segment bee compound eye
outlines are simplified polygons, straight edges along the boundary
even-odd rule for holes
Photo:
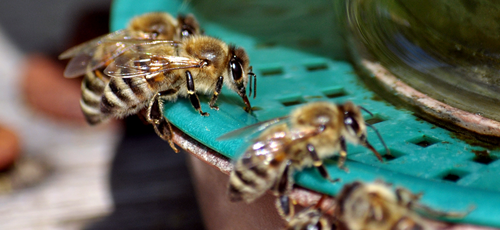
[[[194,32],[189,28],[183,28],[181,32],[181,36],[184,37],[188,37],[194,34]]]
[[[243,75],[243,72],[240,61],[237,58],[233,57],[230,62],[231,73],[234,80],[234,81],[238,81],[242,79]]]
[[[195,29],[192,26],[184,24],[183,26],[182,24],[181,31],[181,36],[185,38],[190,36],[194,35],[195,31],[194,33]]]
[[[346,114],[345,118],[344,119],[344,123],[351,131],[352,129],[353,134],[356,134],[359,130],[360,128],[358,122],[350,114]]]

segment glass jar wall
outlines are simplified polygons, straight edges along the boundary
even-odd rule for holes
[[[346,24],[355,43],[355,51],[363,57],[378,62],[404,82],[419,91],[437,100],[457,108],[492,119],[500,121],[500,16],[500,5],[496,1],[488,0],[451,1],[441,0],[347,0],[342,7],[345,14]]]

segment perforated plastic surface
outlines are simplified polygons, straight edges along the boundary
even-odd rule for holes
[[[262,45],[262,42],[250,35],[235,32],[219,24],[201,19],[201,24],[207,34],[221,38],[225,41],[246,48],[255,72],[258,76],[258,87],[257,98],[250,100],[252,105],[261,108],[250,115],[243,111],[243,102],[234,92],[224,88],[218,102],[220,111],[210,110],[208,103],[209,97],[201,96],[202,109],[210,113],[210,117],[202,117],[193,109],[188,100],[182,99],[175,103],[168,104],[164,114],[174,125],[200,142],[232,159],[244,143],[242,140],[216,141],[216,138],[225,133],[266,119],[286,115],[294,108],[308,102],[321,100],[339,103],[350,100],[366,108],[375,114],[375,119],[365,114],[365,118],[379,130],[395,158],[387,159],[385,163],[380,163],[370,151],[362,147],[349,145],[347,166],[351,172],[347,173],[337,168],[335,159],[326,159],[326,166],[331,175],[342,179],[341,183],[332,184],[325,180],[313,169],[307,169],[295,175],[297,184],[307,188],[334,196],[344,184],[355,180],[372,181],[376,179],[382,179],[398,186],[403,186],[414,192],[424,192],[422,202],[435,209],[453,211],[465,211],[474,206],[475,210],[462,219],[452,221],[500,227],[500,162],[497,158],[499,151],[491,151],[491,160],[476,157],[476,153],[480,153],[486,149],[469,145],[463,141],[453,138],[449,131],[420,120],[407,111],[399,110],[387,103],[372,99],[376,96],[366,89],[355,74],[352,66],[347,62],[334,60],[314,53],[273,44]],[[181,7],[181,1],[160,0],[143,2],[127,0],[116,0],[113,5],[111,26],[113,30],[122,29],[133,16],[152,11],[166,11],[175,15],[179,12],[192,12],[189,8]],[[374,133],[370,130],[368,139],[382,154],[384,150]],[[276,9],[263,12],[275,15]],[[256,15],[261,20],[265,20],[266,15]]]

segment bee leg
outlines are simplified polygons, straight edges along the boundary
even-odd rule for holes
[[[462,218],[473,210],[473,208],[466,211],[458,212],[450,212],[435,210],[427,206],[420,203],[419,201],[423,194],[421,193],[415,194],[406,189],[402,188],[396,188],[395,192],[397,199],[399,205],[408,207],[409,209],[417,211],[420,213],[424,213],[428,216],[435,217],[458,218]]]
[[[341,148],[339,152],[339,157],[338,166],[341,170],[342,169],[347,172],[349,171],[345,165],[344,165],[346,160],[347,154],[347,148],[345,140],[342,136],[340,139],[340,146]]]
[[[285,220],[289,221],[294,215],[294,206],[292,205],[296,202],[290,199],[289,194],[291,190],[293,185],[293,180],[292,175],[289,163],[285,168],[275,188],[277,190],[278,196],[275,204],[278,212]]]
[[[210,108],[217,110],[219,110],[218,106],[215,106],[216,101],[220,92],[222,88],[223,82],[223,76],[219,76],[219,77],[216,83],[215,90],[210,102]]]
[[[171,148],[177,153],[179,152],[174,143],[172,139],[172,132],[173,134],[172,128],[170,124],[163,114],[163,102],[161,98],[161,91],[152,98],[149,104],[146,115],[148,120],[153,126],[156,133],[159,137],[168,142]]]
[[[294,207],[293,205],[294,201],[292,201],[288,195],[282,195],[278,197],[275,204],[278,212],[282,218],[288,221],[294,216]]]
[[[200,102],[195,90],[194,81],[192,76],[190,72],[188,71],[186,71],[186,79],[188,92],[190,101],[193,107],[203,116],[209,116],[209,114],[201,110]]]
[[[340,181],[340,179],[339,178],[333,179],[331,178],[322,161],[317,154],[317,153],[314,146],[311,144],[307,144],[307,146],[306,147],[313,160],[313,164],[317,169],[323,178],[324,178],[333,183]]]
[[[147,124],[151,124],[151,118],[150,120],[148,113],[147,115],[148,111],[148,108],[140,110],[137,114],[137,116],[142,123],[146,125]]]

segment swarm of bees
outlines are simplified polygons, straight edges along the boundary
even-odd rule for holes
[[[64,73],[65,77],[75,77],[85,75],[82,82],[82,97],[80,103],[83,112],[89,124],[98,124],[112,117],[123,117],[141,112],[147,121],[153,125],[156,133],[163,139],[168,141],[174,151],[179,152],[172,140],[172,127],[163,115],[163,106],[165,101],[175,101],[179,96],[188,98],[195,109],[203,116],[209,116],[207,112],[202,111],[197,93],[211,94],[210,108],[217,110],[216,102],[223,85],[236,92],[244,100],[246,112],[251,112],[251,106],[245,91],[250,77],[254,77],[254,90],[256,86],[256,79],[249,64],[249,59],[244,49],[229,45],[218,39],[203,35],[196,19],[192,15],[180,16],[176,19],[166,13],[148,13],[132,19],[127,28],[97,38],[72,48],[61,54],[60,59],[71,59]]]

